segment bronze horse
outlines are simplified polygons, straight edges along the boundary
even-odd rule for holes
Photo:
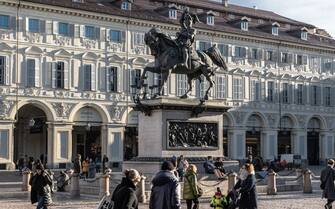
[[[152,28],[149,32],[145,34],[145,43],[149,46],[151,50],[151,54],[155,57],[155,67],[145,67],[143,72],[141,76],[140,84],[140,88],[142,88],[144,84],[144,80],[146,77],[146,73],[149,72],[161,74],[161,81],[157,91],[161,94],[164,84],[167,80],[170,74],[170,73],[181,74],[186,74],[188,82],[188,89],[185,94],[179,98],[187,98],[189,93],[192,91],[192,80],[196,79],[200,80],[200,76],[204,75],[209,84],[209,86],[204,95],[204,100],[208,100],[208,94],[214,83],[211,77],[213,76],[216,69],[215,65],[224,69],[224,70],[228,70],[226,64],[219,50],[216,45],[204,51],[196,50],[198,51],[192,50],[190,58],[190,69],[180,65],[180,51],[179,47],[176,42],[166,35],[160,32],[159,29]]]

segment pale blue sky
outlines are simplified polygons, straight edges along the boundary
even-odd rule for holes
[[[269,10],[286,17],[311,24],[315,25],[316,27],[324,29],[330,33],[335,38],[335,22],[334,24],[335,16],[335,0],[229,0],[230,3],[245,6],[251,7],[256,6],[260,9]]]

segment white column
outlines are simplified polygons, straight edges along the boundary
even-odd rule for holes
[[[233,129],[228,131],[228,150],[229,150],[228,154],[231,159],[245,159],[246,155],[246,139],[245,134],[246,136],[246,130],[244,129]]]
[[[323,161],[330,158],[333,158],[334,154],[334,133],[330,131],[324,131],[320,133],[320,160]]]
[[[13,123],[10,121],[8,121],[1,124],[0,125],[0,147],[1,145],[0,152],[0,163],[2,164],[6,164],[6,170],[14,170],[15,168],[14,155],[14,144],[13,127]]]
[[[278,132],[273,130],[265,130],[261,132],[261,154],[264,160],[273,160],[275,156],[276,158],[278,155],[278,139],[277,141]]]
[[[298,129],[292,131],[292,145],[293,149],[292,150],[293,154],[297,155],[301,155],[301,159],[307,160],[307,133],[305,129]]]

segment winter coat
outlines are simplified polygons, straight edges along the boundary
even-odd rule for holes
[[[114,202],[114,208],[121,209],[138,209],[138,200],[136,194],[136,187],[133,182],[129,179],[127,178],[123,178],[121,184],[118,185],[115,189],[112,195],[112,199]]]
[[[51,195],[51,190],[52,182],[51,178],[47,172],[43,171],[41,175],[38,175],[37,173],[31,178],[29,183],[31,186],[31,203],[33,204],[37,202],[38,202],[38,196],[44,198],[44,202],[47,206],[48,205],[52,202]]]
[[[244,180],[239,180],[235,186],[234,187],[235,190],[240,188],[241,198],[240,197],[239,209],[257,209],[257,199],[256,184],[256,180],[255,175],[251,174],[249,174],[247,178]]]
[[[183,199],[186,200],[193,200],[198,198],[199,194],[199,192],[197,186],[197,174],[192,171],[189,170],[185,173],[184,178],[183,195]]]
[[[153,186],[151,190],[151,194],[149,206],[150,209],[181,209],[180,194],[180,185],[178,181],[178,179],[172,172],[168,171],[159,171],[155,176],[152,181]]]
[[[333,200],[335,200],[335,188],[334,184],[335,176],[335,171],[332,167],[328,166],[323,171],[322,169],[320,180],[322,181],[320,182],[325,182],[325,188],[323,191],[322,197]],[[327,177],[328,174],[328,179]]]
[[[215,194],[211,199],[210,206],[214,208],[215,209],[222,209],[227,208],[228,204],[227,197],[223,195],[219,197],[218,198]]]

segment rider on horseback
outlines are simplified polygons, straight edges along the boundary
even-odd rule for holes
[[[180,32],[177,32],[176,37],[177,35],[177,37],[176,41],[180,49],[182,56],[182,60],[180,64],[180,65],[185,67],[187,68],[191,67],[191,60],[192,46],[194,42],[195,38],[196,30],[191,26],[194,24],[198,22],[200,22],[197,16],[198,15],[192,14],[190,13],[188,8],[185,8],[185,9],[180,20],[181,28]]]

